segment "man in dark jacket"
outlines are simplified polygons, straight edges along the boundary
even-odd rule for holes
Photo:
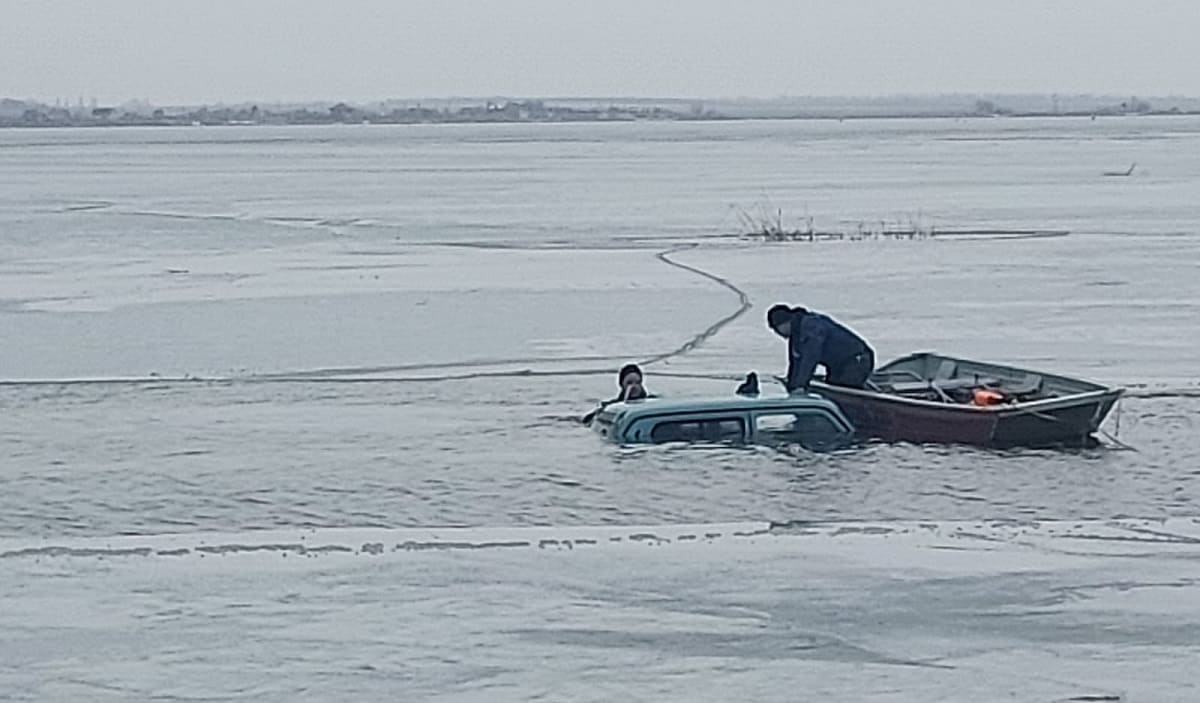
[[[854,332],[825,315],[798,307],[794,308],[780,304],[772,307],[767,314],[768,325],[780,336],[788,340],[789,362],[786,384],[789,392],[806,391],[818,363],[827,369],[826,382],[832,385],[862,388],[874,367],[874,352],[866,342]]]

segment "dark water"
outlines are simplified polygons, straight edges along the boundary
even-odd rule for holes
[[[8,536],[229,531],[289,527],[344,527],[560,525],[869,519],[1070,519],[1196,515],[1200,480],[1194,419],[1199,400],[1188,398],[1128,399],[1120,410],[1120,437],[1138,451],[1115,450],[993,452],[968,448],[873,445],[831,455],[789,454],[766,448],[615,447],[560,416],[575,410],[599,379],[540,378],[528,390],[508,378],[436,383],[262,383],[21,387],[4,389],[6,489],[0,502],[0,527]]]

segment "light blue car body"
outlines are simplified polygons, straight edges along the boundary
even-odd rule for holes
[[[844,446],[851,441],[855,429],[834,402],[815,394],[658,398],[610,404],[598,412],[592,423],[594,431],[610,440],[624,444],[657,443],[678,441],[768,444],[798,444],[811,449],[830,449]]]

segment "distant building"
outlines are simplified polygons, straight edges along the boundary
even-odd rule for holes
[[[351,106],[343,102],[341,102],[328,109],[332,119],[338,122],[360,122],[364,120],[365,116],[362,110]]]

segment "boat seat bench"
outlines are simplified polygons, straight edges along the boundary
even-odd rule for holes
[[[944,392],[956,390],[974,388],[986,385],[992,385],[996,383],[995,379],[983,378],[978,379],[970,378],[957,379],[916,381],[903,381],[890,383],[884,382],[878,384],[882,391],[899,394],[916,393],[932,390],[940,390]]]
[[[902,395],[933,390],[944,392],[983,387],[994,388],[1013,395],[1023,395],[1035,393],[1041,390],[1043,379],[1038,375],[1030,375],[1019,381],[1007,382],[988,377],[978,377],[934,380],[889,382],[882,379],[872,379],[873,384],[882,391]]]

